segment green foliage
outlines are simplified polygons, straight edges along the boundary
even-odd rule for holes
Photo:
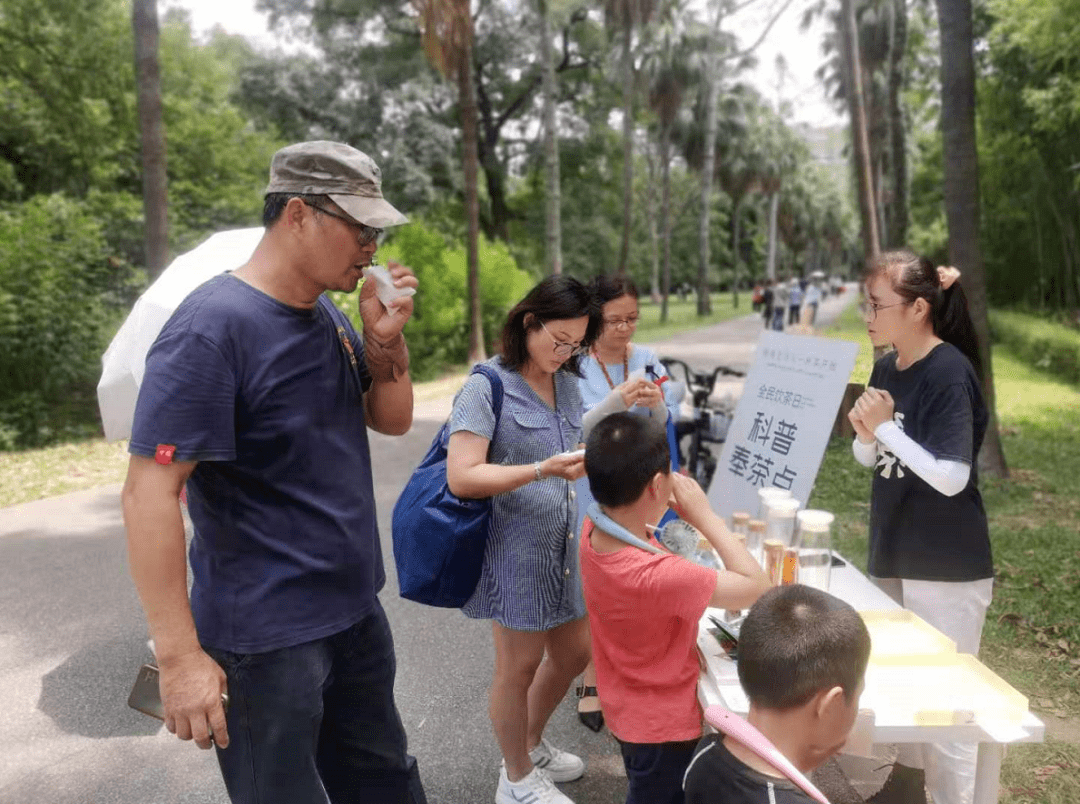
[[[65,430],[64,416],[91,396],[100,370],[100,360],[116,319],[115,301],[128,295],[135,274],[109,253],[99,224],[84,205],[59,195],[40,196],[0,214],[0,375],[6,379],[0,390],[0,449],[39,445],[73,433]]]
[[[411,267],[420,281],[413,314],[405,329],[411,360],[411,374],[418,380],[430,379],[450,367],[467,362],[468,353],[468,320],[466,306],[466,255],[464,246],[448,240],[443,234],[422,222],[415,220],[395,233],[393,240],[380,248],[379,257],[383,264],[392,260]],[[479,248],[481,298],[485,341],[490,350],[498,343],[507,312],[524,296],[533,284],[533,278],[519,268],[506,245],[481,237]],[[332,293],[331,297],[359,331],[363,327],[356,306],[357,294]]]
[[[254,57],[249,45],[241,38],[218,33],[206,45],[196,45],[185,19],[170,18],[162,30],[161,53],[165,126],[168,139],[168,162],[170,238],[175,253],[187,251],[214,231],[258,225],[261,219],[262,201],[272,154],[284,144],[273,129],[258,131],[230,98],[240,68]]]
[[[991,329],[994,340],[1039,369],[1045,370],[1069,382],[1080,384],[1080,330],[1069,328],[1043,316],[1013,311],[994,311],[990,316]]]
[[[561,217],[564,271],[583,280],[616,270],[622,220],[621,184],[622,154],[617,133],[600,127],[583,140],[570,140],[561,144]],[[643,294],[650,293],[654,243],[661,266],[660,196],[661,190],[658,166],[653,155],[642,155],[634,158],[634,203],[630,250],[629,273]],[[701,180],[678,163],[671,169],[671,236],[672,294],[680,284],[696,282],[698,259],[698,210]],[[543,166],[539,152],[534,154],[526,177],[510,200],[516,218],[509,232],[519,264],[542,270],[545,227],[545,192]],[[727,228],[729,204],[725,195],[715,195],[710,238],[710,282],[714,288],[730,281],[730,235]],[[740,270],[744,281],[748,273],[745,263]]]
[[[1076,147],[1080,134],[1080,0],[991,0],[975,4],[975,22],[980,41],[976,48],[978,76],[977,119],[982,225],[981,237],[990,299],[998,305],[1026,304],[1037,308],[1076,309],[1080,304],[1080,174],[1076,168],[1080,157]],[[911,74],[914,85],[907,98],[916,105],[917,156],[912,185],[912,246],[939,262],[946,258],[946,235],[942,200],[943,162],[936,96],[939,90],[937,46],[933,36],[918,36],[909,61],[917,65]]]

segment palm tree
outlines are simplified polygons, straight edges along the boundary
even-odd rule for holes
[[[763,157],[760,140],[759,123],[761,100],[756,90],[745,84],[736,84],[713,104],[711,85],[701,90],[691,127],[684,137],[684,157],[691,168],[701,173],[710,172],[713,180],[707,183],[703,180],[702,203],[711,205],[713,181],[731,201],[730,234],[732,251],[733,305],[738,307],[738,283],[742,236],[741,229],[745,202],[755,188],[759,187]],[[701,104],[711,104],[711,111],[702,112]],[[699,260],[701,256],[701,240],[699,227]],[[716,120],[708,120],[709,114],[715,114]],[[703,257],[708,260],[707,243]],[[712,143],[711,149],[705,146],[706,141]],[[699,292],[699,315],[702,308]],[[704,129],[699,123],[705,119]]]
[[[457,83],[462,124],[462,142],[465,204],[467,223],[466,239],[469,335],[469,359],[472,364],[487,359],[483,336],[479,273],[478,241],[479,233],[478,168],[478,134],[477,107],[472,74],[473,25],[469,0],[413,0],[418,16],[424,50],[430,61],[443,76]]]
[[[841,0],[841,12],[839,20],[840,39],[845,70],[845,90],[848,101],[858,183],[859,204],[862,220],[865,257],[869,259],[881,251],[878,229],[877,196],[874,191],[873,172],[867,126],[862,66],[859,50],[859,40],[855,14],[855,0]]]
[[[904,56],[907,44],[907,0],[887,0],[889,15],[889,41],[888,46],[889,62],[888,85],[888,127],[889,137],[888,148],[891,179],[891,195],[887,208],[889,212],[887,219],[888,243],[900,247],[906,244],[908,227],[908,201],[906,143],[906,121],[901,97],[901,93],[906,83],[905,62]]]
[[[806,145],[768,108],[764,107],[759,139],[761,154],[759,161],[759,177],[758,186],[769,202],[768,254],[766,272],[768,278],[775,279],[778,238],[778,220],[780,192],[785,182],[794,172],[806,155]]]
[[[671,150],[673,131],[687,88],[700,71],[700,56],[705,42],[697,31],[688,31],[673,20],[662,31],[660,45],[655,55],[649,89],[649,104],[657,119],[660,168],[661,172],[661,225],[663,254],[660,322],[667,322],[671,275],[671,211],[670,172],[672,156]]]
[[[629,247],[632,222],[634,101],[637,72],[635,68],[633,46],[635,30],[644,26],[653,16],[660,0],[605,0],[605,16],[609,27],[617,31],[621,39],[621,76],[623,92],[623,226],[617,268],[617,274],[626,275],[629,264]]]
[[[560,171],[556,117],[556,91],[554,61],[550,35],[549,0],[538,0],[543,68],[543,83],[542,88],[543,104],[544,152],[546,172],[545,192],[546,204],[546,235],[545,246],[547,267],[551,274],[560,274],[562,270],[561,243],[561,223],[560,208],[561,204]]]
[[[787,0],[774,10],[761,31],[757,40],[744,50],[738,52],[730,36],[724,34],[721,29],[724,16],[734,10],[726,0],[717,0],[709,35],[710,40],[707,46],[708,56],[704,75],[706,108],[705,113],[706,124],[704,142],[716,143],[719,125],[718,107],[721,85],[721,69],[726,62],[735,59],[741,60],[736,70],[752,65],[752,53],[761,43],[776,22],[792,3]],[[701,169],[701,198],[698,229],[699,251],[697,301],[697,314],[703,316],[712,313],[708,282],[710,217],[711,217],[714,152],[711,147],[704,151],[704,157]],[[733,298],[736,308],[738,304],[738,205],[733,198]],[[756,1],[747,0],[739,9]]]
[[[715,172],[720,187],[732,202],[730,216],[732,259],[732,295],[733,307],[737,309],[739,302],[739,266],[741,255],[741,235],[740,231],[743,203],[759,179],[759,156],[755,151],[755,145],[750,135],[745,107],[740,101],[735,99],[736,107],[726,116],[728,137],[721,135],[724,144],[717,140],[716,149],[718,156]]]
[[[158,51],[159,31],[156,0],[134,0],[132,9],[138,113],[140,129],[143,178],[143,202],[146,225],[145,238],[146,263],[150,279],[154,278],[165,268],[169,258],[168,240],[166,150],[165,133],[162,115],[162,100]]]
[[[941,123],[944,153],[944,194],[950,261],[963,271],[963,286],[968,299],[977,335],[982,366],[982,384],[990,419],[979,460],[980,469],[994,477],[1007,477],[1008,471],[997,423],[987,308],[986,277],[979,242],[980,209],[979,194],[979,172],[975,123],[975,78],[972,7],[971,0],[936,0],[939,20],[941,64]]]

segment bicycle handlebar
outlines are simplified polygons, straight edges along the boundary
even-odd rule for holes
[[[689,365],[680,359],[668,357],[660,357],[659,359],[671,373],[671,366],[677,365],[681,367],[685,376],[688,389],[692,391],[696,388],[711,391],[715,386],[716,380],[720,375],[742,377],[746,376],[744,372],[722,365],[718,365],[710,372],[694,372]]]

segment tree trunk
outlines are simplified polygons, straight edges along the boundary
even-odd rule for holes
[[[659,216],[657,208],[656,175],[656,166],[652,157],[651,149],[647,148],[645,153],[648,169],[648,181],[644,201],[648,223],[650,240],[651,265],[650,284],[650,299],[655,304],[659,304],[661,299],[660,286],[660,240],[658,224]]]
[[[740,254],[739,242],[740,238],[740,228],[739,221],[741,210],[742,197],[738,196],[732,199],[731,225],[732,233],[732,292],[733,308],[738,310],[739,302],[739,294],[738,289]]]
[[[560,211],[561,205],[560,172],[556,114],[556,89],[554,65],[550,36],[550,25],[548,0],[539,0],[542,57],[544,65],[543,82],[543,105],[544,149],[546,173],[546,261],[549,272],[554,275],[562,273],[561,236],[561,222]]]
[[[891,246],[899,247],[906,245],[908,233],[908,192],[906,138],[906,124],[901,95],[905,83],[904,64],[907,39],[907,0],[892,0],[891,9],[892,31],[890,46],[890,61],[888,110],[890,134],[889,146],[892,193],[888,226]]]
[[[662,126],[660,134],[660,153],[662,177],[662,207],[661,211],[663,247],[663,268],[662,291],[660,322],[665,324],[668,319],[668,309],[671,284],[671,224],[670,201],[670,129],[666,126]]]
[[[616,273],[622,277],[628,272],[629,262],[629,245],[632,220],[633,162],[633,110],[634,88],[634,69],[632,51],[633,19],[633,11],[628,9],[626,25],[623,34],[622,70],[623,74],[623,181],[623,227]]]
[[[486,360],[479,280],[479,264],[478,249],[479,227],[478,174],[479,169],[478,150],[479,143],[476,99],[472,76],[472,60],[473,32],[469,4],[469,0],[457,0],[459,13],[465,21],[465,31],[462,56],[458,72],[459,103],[461,112],[465,206],[467,219],[467,268],[469,339],[468,359],[472,364]]]
[[[850,114],[853,146],[858,183],[858,192],[865,258],[869,260],[880,251],[872,167],[865,109],[865,97],[863,93],[861,60],[859,56],[858,39],[854,5],[854,0],[841,0],[840,37],[847,84],[847,96]]]
[[[156,278],[169,261],[168,239],[166,150],[158,55],[159,31],[156,0],[134,0],[132,11],[135,68],[137,84],[137,101],[141,142],[141,154],[143,174],[143,200],[145,223],[145,258],[150,280]]]
[[[769,208],[768,237],[767,266],[767,278],[776,280],[777,223],[778,210],[779,202],[779,189],[777,189],[770,195]]]
[[[996,411],[989,331],[985,272],[979,242],[980,209],[979,202],[979,171],[976,141],[975,114],[975,74],[973,50],[972,0],[936,0],[940,30],[941,76],[941,122],[943,137],[944,173],[944,198],[948,233],[950,261],[963,272],[963,285],[975,326],[983,368],[982,377],[983,392],[990,416],[986,437],[979,458],[979,466],[983,473],[996,477],[1008,477],[1008,470],[1000,438]]]
[[[715,60],[710,57],[710,73],[707,78],[708,90],[704,154],[701,176],[701,193],[698,234],[699,242],[699,259],[697,281],[697,314],[702,317],[711,314],[711,300],[709,291],[708,272],[710,261],[710,248],[711,208],[713,193],[713,181],[715,165],[715,153],[718,122],[718,108],[719,80],[713,73],[712,64]]]
[[[718,105],[720,84],[716,54],[718,46],[718,35],[724,7],[723,3],[718,3],[709,48],[707,72],[705,79],[707,83],[707,99],[703,162],[701,177],[701,204],[699,222],[699,259],[697,289],[697,312],[700,317],[711,314],[711,301],[708,282],[708,269],[710,260],[709,245],[712,194],[715,165],[715,153],[718,125]]]
[[[508,241],[508,224],[512,214],[507,202],[505,186],[506,174],[505,168],[498,158],[497,147],[499,136],[498,132],[485,132],[485,136],[478,140],[479,163],[483,166],[490,207],[490,222],[488,234],[490,238]]]

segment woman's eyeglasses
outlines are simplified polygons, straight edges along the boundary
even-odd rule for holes
[[[876,320],[877,314],[882,310],[898,306],[910,304],[912,302],[907,301],[903,301],[893,304],[881,305],[869,300],[865,302],[865,310],[869,310],[869,317],[870,321]]]
[[[557,340],[541,321],[540,325],[548,336],[551,338],[555,355],[559,357],[570,357],[581,354],[585,351],[579,344],[568,343]]]
[[[358,222],[319,206],[312,204],[307,204],[308,206],[317,211],[342,221],[353,229],[357,231],[357,238],[360,246],[366,246],[379,237],[383,230],[378,228],[369,226]]]
[[[639,321],[639,316],[634,315],[624,318],[607,318],[603,319],[603,324],[608,327],[615,328],[631,328],[636,327]]]

